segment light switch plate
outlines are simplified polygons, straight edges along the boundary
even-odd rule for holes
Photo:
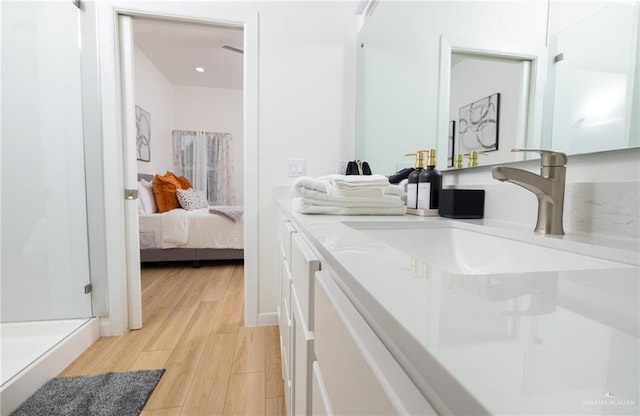
[[[336,174],[344,175],[346,174],[346,170],[348,163],[348,161],[344,160],[338,160],[337,163],[337,167]]]
[[[298,177],[306,175],[306,160],[302,159],[288,159],[288,177]]]

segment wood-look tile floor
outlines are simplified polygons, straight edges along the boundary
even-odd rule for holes
[[[111,371],[123,371],[162,368],[166,371],[145,406],[141,416],[206,415],[281,415],[285,414],[278,327],[243,327],[244,299],[244,273],[242,264],[219,264],[211,263],[198,269],[180,265],[163,265],[142,268],[143,329],[128,332],[124,336],[100,338],[59,375],[68,376],[105,373]]]

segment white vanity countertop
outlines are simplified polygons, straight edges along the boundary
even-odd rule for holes
[[[577,235],[567,235],[561,238],[537,236],[531,231],[496,222],[447,220],[443,218],[303,215],[290,211],[288,202],[281,204],[299,230],[313,243],[328,265],[340,275],[338,283],[439,413],[462,414],[640,414],[640,275],[637,242],[622,242]],[[444,269],[356,229],[356,223],[386,223],[398,221],[398,230],[414,222],[453,224],[460,229],[481,232],[490,228],[493,235],[532,244],[543,241],[545,246],[622,262],[611,268],[518,273],[466,274]]]

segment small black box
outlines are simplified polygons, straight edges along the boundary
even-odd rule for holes
[[[484,208],[485,190],[451,189],[442,189],[439,196],[439,215],[442,217],[458,219],[481,219],[484,215]]]

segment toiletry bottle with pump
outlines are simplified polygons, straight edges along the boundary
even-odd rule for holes
[[[427,155],[426,168],[420,172],[418,180],[418,195],[417,208],[425,211],[425,214],[432,215],[438,215],[439,201],[439,196],[442,185],[442,175],[436,168],[436,149],[430,149],[427,151],[422,151]]]
[[[424,163],[423,156],[424,150],[419,150],[413,153],[408,153],[404,156],[415,156],[416,160],[415,165],[415,170],[408,176],[407,195],[406,206],[410,209],[417,209],[418,201],[418,184],[420,175],[424,168]]]

